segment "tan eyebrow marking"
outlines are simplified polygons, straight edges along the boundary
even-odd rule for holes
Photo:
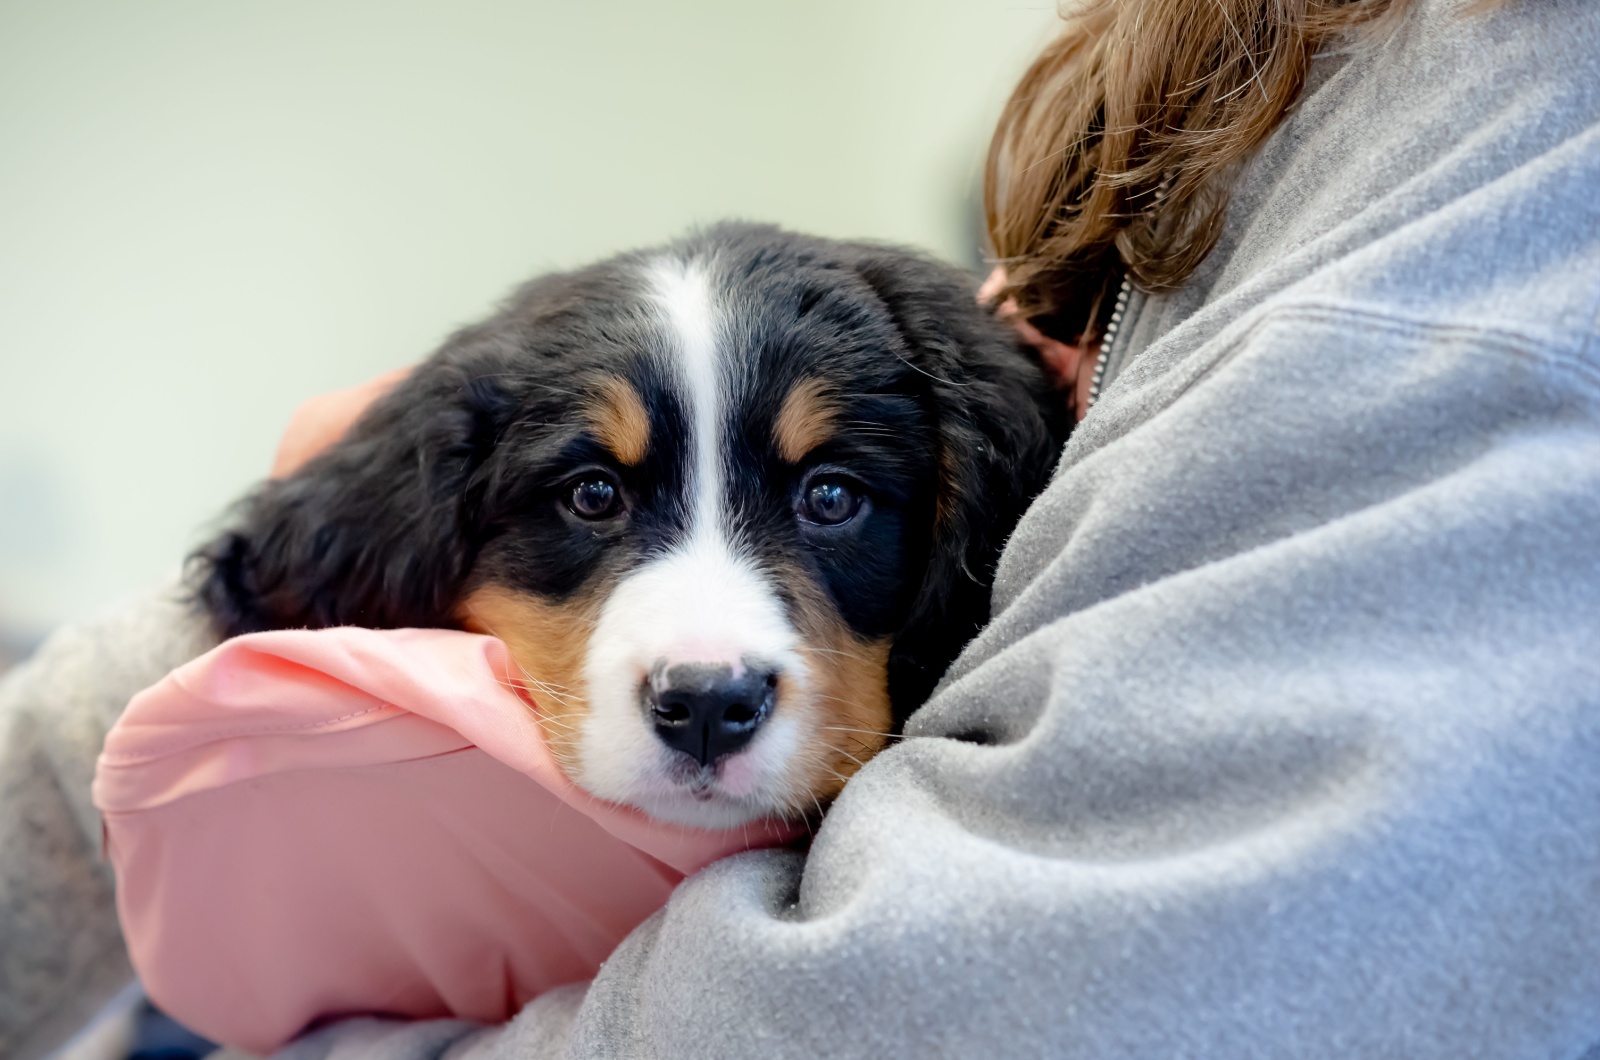
[[[786,397],[773,426],[773,437],[780,457],[788,463],[797,463],[809,452],[833,436],[837,411],[830,387],[821,379],[811,377],[803,380],[794,386]]]
[[[586,403],[585,411],[599,440],[625,465],[633,466],[641,463],[648,449],[650,437],[650,420],[642,399],[634,387],[620,377],[608,376],[595,387],[596,395]]]

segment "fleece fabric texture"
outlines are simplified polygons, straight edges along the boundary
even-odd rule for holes
[[[176,665],[207,650],[215,642],[173,591],[112,609],[97,618],[57,631],[30,659],[0,680],[0,1057],[29,1060],[59,1045],[133,978],[117,922],[111,867],[101,859],[101,822],[89,796],[95,759],[108,731],[134,692],[156,681]]]
[[[778,851],[737,855],[695,876],[623,943],[592,983],[544,995],[504,1027],[352,1020],[318,1031],[287,1050],[292,1058],[1024,1057],[1579,1058],[1600,1039],[1600,22],[1600,6],[1584,0],[1511,0],[1485,15],[1465,0],[1421,0],[1382,42],[1319,58],[1314,88],[1239,177],[1223,241],[1185,290],[1135,302],[1114,358],[1119,372],[1069,445],[1058,477],[1018,527],[999,569],[994,618],[897,743],[852,779],[805,856]]]

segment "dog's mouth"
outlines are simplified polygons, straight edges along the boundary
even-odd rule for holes
[[[720,790],[717,774],[718,770],[716,766],[702,766],[685,762],[679,770],[679,775],[674,778],[692,799],[700,803],[710,803],[721,797],[727,797],[726,793]]]
[[[677,789],[699,803],[711,803],[719,800],[743,804],[768,802],[771,780],[758,777],[766,763],[762,762],[761,748],[749,752],[737,752],[703,763],[686,754],[678,753],[670,755],[663,771],[668,786]]]

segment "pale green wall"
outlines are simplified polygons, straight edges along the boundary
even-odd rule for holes
[[[217,0],[0,2],[0,628],[34,632],[158,580],[200,536],[202,525],[265,470],[278,432],[297,400],[417,358],[528,275],[669,237],[696,222],[732,216],[771,220],[830,235],[885,237],[969,261],[975,244],[973,208],[983,141],[1007,89],[1054,19],[1051,4],[1005,0],[758,2],[373,3]]]

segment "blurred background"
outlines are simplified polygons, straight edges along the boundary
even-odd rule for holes
[[[1053,4],[978,0],[812,0],[808,3],[613,0],[604,3],[432,0],[428,2],[0,0],[0,670],[53,626],[165,578],[226,504],[265,473],[279,432],[298,401],[419,358],[526,277],[654,242],[723,216],[767,220],[823,234],[898,240],[977,267],[979,178],[987,133],[1009,89],[1055,19]]]

